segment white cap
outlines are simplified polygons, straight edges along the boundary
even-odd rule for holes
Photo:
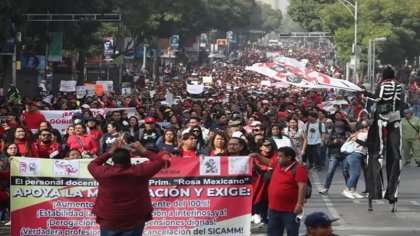
[[[88,104],[84,104],[80,107],[87,109],[90,109],[90,106]]]

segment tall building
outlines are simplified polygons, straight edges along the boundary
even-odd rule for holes
[[[274,9],[276,9],[281,10],[284,15],[287,11],[287,7],[289,4],[289,0],[256,0],[265,3],[269,5]]]

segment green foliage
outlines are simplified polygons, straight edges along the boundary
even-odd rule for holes
[[[397,65],[402,64],[405,58],[411,59],[420,53],[420,25],[419,21],[420,5],[420,1],[414,0],[407,1],[403,0],[364,0],[359,2],[358,43],[363,49],[362,58],[366,58],[369,40],[380,37],[386,37],[388,41],[377,43],[377,51],[379,54],[379,58],[382,62]],[[351,54],[351,46],[354,40],[354,18],[344,6],[337,2],[324,6],[319,12],[324,26],[334,34],[334,39],[337,45],[338,52],[340,56],[344,61],[348,61]]]

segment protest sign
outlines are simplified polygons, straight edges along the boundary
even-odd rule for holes
[[[61,80],[60,85],[59,91],[64,92],[74,92],[76,91],[76,87],[77,81],[71,80]]]
[[[53,128],[58,130],[63,133],[69,125],[73,124],[72,119],[72,118],[76,113],[80,113],[81,115],[81,110],[40,110],[40,111],[45,117],[48,122],[50,122]],[[94,116],[99,115],[103,115],[105,116],[108,111],[122,110],[127,113],[128,117],[133,116],[135,116],[136,112],[135,108],[105,108],[103,109],[91,109],[92,112]]]
[[[213,84],[212,76],[204,76],[202,77],[203,83],[212,84]]]
[[[204,90],[204,86],[203,84],[199,84],[195,85],[187,84],[187,92],[191,94],[201,94]]]
[[[96,81],[96,84],[102,84],[103,88],[103,91],[113,91],[113,81]]]
[[[190,158],[173,158],[170,168],[161,170],[158,174],[149,181],[149,191],[154,209],[152,221],[147,222],[143,234],[144,236],[195,235],[230,235],[241,236],[250,235],[250,225],[252,200],[251,191],[251,165],[248,157],[216,157]],[[87,166],[90,160],[85,159],[77,160],[60,160],[16,157],[11,160],[11,197],[12,207],[11,211],[13,222],[11,229],[11,236],[48,235],[85,235],[90,236],[99,235],[99,227],[95,222],[95,217],[91,212],[96,197],[98,193],[98,184],[92,177],[88,171]],[[133,159],[134,164],[142,161],[138,159]]]

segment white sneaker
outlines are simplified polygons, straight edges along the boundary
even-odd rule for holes
[[[266,226],[266,223],[262,222],[260,224],[259,223],[257,227],[259,228],[262,228]]]
[[[11,226],[11,221],[10,221],[6,223],[5,226]]]
[[[254,216],[254,223],[258,225],[262,222],[262,219],[260,215],[256,214]]]
[[[325,188],[322,190],[318,192],[323,195],[327,195],[328,193],[328,189]]]
[[[361,199],[365,197],[357,192],[354,192],[352,193],[353,195],[356,199]]]
[[[255,214],[251,216],[251,223],[254,223],[255,218]]]
[[[354,193],[348,190],[343,190],[342,193],[345,197],[352,199],[355,199],[355,196],[352,194]]]

